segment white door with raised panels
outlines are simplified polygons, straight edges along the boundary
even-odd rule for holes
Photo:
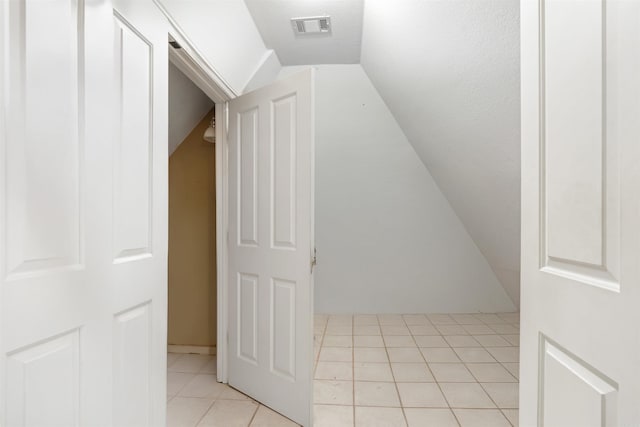
[[[313,70],[309,70],[237,98],[229,102],[229,347],[228,353],[229,384],[306,427],[311,423],[312,357],[312,312],[313,181]]]
[[[117,1],[61,0],[13,0],[0,3],[0,55],[2,59],[0,86],[0,388],[0,426],[160,426],[165,424],[166,396],[167,149],[166,124],[167,37],[161,18],[151,0]]]
[[[627,0],[526,0],[521,3],[522,88],[522,287],[520,427],[640,426],[640,25],[640,2]]]

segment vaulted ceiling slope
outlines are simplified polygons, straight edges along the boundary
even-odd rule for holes
[[[519,5],[517,0],[480,1],[476,0],[365,0],[361,64],[392,112],[420,157],[427,167],[514,302],[519,304],[520,203],[519,42]]]

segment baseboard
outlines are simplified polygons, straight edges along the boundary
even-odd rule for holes
[[[170,353],[193,354],[216,355],[216,346],[204,346],[182,345],[174,345],[168,344],[168,352]]]

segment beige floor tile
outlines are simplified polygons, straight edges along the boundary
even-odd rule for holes
[[[349,325],[327,325],[327,327],[325,331],[325,334],[332,335],[346,335],[351,336],[353,333],[353,326]]]
[[[493,329],[486,325],[482,324],[479,324],[475,325],[464,325],[463,327],[469,334],[474,335],[495,335],[496,333]]]
[[[380,348],[385,346],[384,342],[381,335],[375,336],[354,336],[353,339],[354,343],[354,347],[358,347],[360,348],[364,347],[375,348]]]
[[[415,363],[424,361],[424,360],[418,348],[387,348],[389,359],[392,363]]]
[[[502,411],[505,416],[510,422],[514,427],[518,427],[519,425],[519,410],[517,409],[502,409]]]
[[[461,427],[511,427],[510,423],[504,416],[500,410],[496,409],[454,409],[455,414],[460,423]]]
[[[385,348],[354,348],[354,362],[376,362],[380,363],[389,362]]]
[[[217,360],[216,356],[211,356],[209,360],[207,362],[202,368],[199,372],[199,373],[206,374],[216,374],[217,372]]]
[[[394,377],[396,382],[436,382],[427,366],[423,361],[422,363],[392,363],[391,365]]]
[[[438,382],[476,382],[475,379],[465,366],[463,363],[428,363],[429,367],[435,378]]]
[[[384,382],[360,382],[356,381],[354,390],[355,402],[355,406],[375,406],[396,407],[400,407],[400,403],[395,384]]]
[[[354,364],[354,379],[357,381],[370,381],[391,382],[395,381],[389,364],[390,363],[356,362]]]
[[[412,325],[408,327],[412,335],[417,336],[429,336],[440,335],[440,333],[435,326],[431,325]]]
[[[316,367],[315,374],[315,379],[342,380],[353,380],[353,372],[352,363],[348,362],[318,362]]]
[[[474,335],[473,337],[484,347],[511,347],[511,344],[499,335]]]
[[[351,362],[353,358],[353,352],[351,348],[337,347],[332,347],[322,346],[319,357],[319,361],[345,362]]]
[[[347,347],[349,348],[353,346],[353,341],[352,336],[340,335],[325,335],[323,340],[322,345],[328,347]]]
[[[508,334],[519,334],[519,329],[509,324],[496,324],[494,325],[490,325],[489,327],[496,333],[501,335]]]
[[[471,336],[467,335],[448,335],[444,337],[448,344],[452,347],[458,348],[463,347],[481,347],[480,343]]]
[[[467,367],[471,372],[478,382],[517,382],[517,379],[511,375],[500,363],[468,363]]]
[[[366,315],[361,314],[359,315],[355,315],[354,318],[354,325],[378,325],[378,319],[376,315],[370,315],[372,314]]]
[[[439,332],[443,335],[468,335],[468,333],[464,328],[463,326],[459,325],[455,324],[457,325],[437,325],[436,327]]]
[[[370,336],[381,335],[381,331],[379,326],[377,325],[355,325],[354,328],[354,335],[361,336]]]
[[[408,422],[408,427],[458,427],[459,425],[450,409],[422,408],[403,408]]]
[[[482,383],[482,386],[499,408],[517,409],[519,404],[519,383]]]
[[[218,399],[229,400],[252,400],[250,397],[232,388],[233,387],[226,386],[224,390],[222,392],[218,397]]]
[[[519,378],[519,363],[502,363],[502,364],[515,378]]]
[[[353,383],[350,381],[340,381],[314,380],[314,403],[319,404],[342,405],[353,405]]]
[[[353,315],[347,314],[343,315],[339,314],[332,314],[334,315],[329,315],[328,322],[328,324],[349,325],[353,324]]]
[[[441,313],[441,314],[436,313],[434,314],[427,314],[427,318],[435,325],[454,325],[458,323],[448,314]]]
[[[184,354],[168,367],[168,371],[172,372],[195,373],[199,373],[204,366],[211,360],[211,356],[206,355],[192,354]]]
[[[410,332],[407,326],[403,325],[381,325],[381,330],[383,335],[410,335]]]
[[[410,326],[415,325],[429,325],[430,323],[426,316],[423,314],[406,314],[402,316],[406,324],[406,325]]]
[[[496,362],[489,352],[482,348],[463,347],[465,348],[455,348],[454,350],[458,356],[463,362],[472,363],[485,363]]]
[[[439,387],[436,383],[397,383],[398,391],[400,395],[401,403],[403,407],[431,407],[438,408],[446,407],[447,403]]]
[[[355,407],[355,427],[405,427],[406,425],[402,409],[398,408],[386,408],[364,407]]]
[[[514,363],[519,361],[519,347],[486,347],[487,351],[499,362],[508,363]]]
[[[449,347],[449,345],[442,336],[438,335],[432,336],[415,336],[414,338],[418,346],[419,347],[423,347],[427,348],[434,347],[444,348]]]
[[[513,346],[519,347],[520,339],[520,335],[518,334],[505,334],[500,336],[507,341]]]
[[[181,389],[177,396],[186,397],[209,398],[216,398],[224,391],[227,386],[224,384],[217,382],[215,375],[205,374],[198,374]]]
[[[321,405],[314,405],[314,427],[354,427],[354,412],[352,406]]]
[[[167,393],[169,396],[173,396],[179,393],[180,390],[189,382],[194,378],[196,374],[188,373],[177,372],[173,372],[169,371],[167,374]]]
[[[478,383],[441,383],[440,386],[451,408],[495,408],[493,401]]]
[[[406,347],[404,348],[412,347],[416,347],[416,344],[412,336],[400,335],[396,336],[384,335],[384,342],[388,348],[399,347]]]
[[[506,323],[506,321],[495,314],[491,313],[484,313],[482,314],[475,314],[474,316],[480,320],[484,323],[491,324],[497,324]]]
[[[195,427],[213,403],[214,399],[210,398],[199,398],[175,397],[167,404],[167,427]]]
[[[211,427],[244,427],[248,426],[258,407],[258,404],[252,401],[234,400],[216,400],[209,410],[199,423],[198,427],[204,426]]]
[[[430,363],[434,362],[436,363],[441,362],[456,363],[461,361],[455,352],[450,348],[420,348],[421,351],[426,361]]]
[[[299,425],[297,424],[287,418],[268,408],[264,406],[260,405],[250,425],[252,427],[295,427]]]
[[[377,315],[378,319],[380,325],[405,325],[404,319],[403,319],[402,315],[398,314],[380,314],[382,315]]]
[[[476,318],[471,314],[451,314],[451,317],[459,324],[464,325],[477,324],[481,324],[484,323],[480,320]]]
[[[167,366],[169,367],[182,356],[182,354],[176,353],[168,353],[167,356]]]

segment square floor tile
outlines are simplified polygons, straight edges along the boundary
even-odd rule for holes
[[[209,410],[199,423],[198,427],[202,426],[213,427],[244,427],[248,426],[258,407],[258,404],[252,401],[232,400],[216,400]]]
[[[395,336],[385,335],[384,340],[386,347],[416,347],[416,344],[412,336],[408,336],[402,335]]]
[[[482,386],[499,408],[504,408],[517,409],[519,405],[518,399],[519,399],[519,383],[482,383]]]
[[[449,345],[442,336],[438,335],[434,336],[415,336],[414,338],[416,342],[419,347],[441,347],[439,348],[449,347]]]
[[[383,335],[410,335],[410,332],[407,326],[401,325],[381,325],[381,330]]]
[[[494,404],[489,396],[478,383],[441,383],[440,386],[451,408],[495,408]]]
[[[520,335],[518,334],[506,334],[500,336],[505,339],[507,341],[512,345],[518,347],[520,342]]]
[[[405,325],[404,319],[403,319],[402,315],[396,314],[383,314],[377,316],[380,325]]]
[[[361,382],[357,381],[354,383],[355,406],[375,406],[396,407],[400,407],[400,403],[395,384],[386,382]]]
[[[511,344],[499,335],[475,335],[473,336],[483,347],[511,347]]]
[[[435,325],[454,325],[458,323],[448,314],[439,314],[435,313],[437,314],[427,314],[427,318]]]
[[[340,314],[331,314],[333,315],[329,315],[328,322],[328,324],[332,324],[351,325],[353,322],[353,315],[347,314],[344,315]]]
[[[469,334],[474,335],[495,335],[496,333],[495,331],[488,326],[483,324],[480,324],[476,325],[464,325],[463,327]]]
[[[354,325],[378,325],[378,319],[376,315],[358,314],[354,316]]]
[[[429,320],[427,318],[424,314],[406,314],[402,316],[407,326],[408,325],[426,325],[430,324]]]
[[[502,363],[502,364],[514,377],[518,379],[519,377],[519,363]]]
[[[440,333],[435,326],[431,325],[412,325],[408,326],[410,333],[415,336],[429,336],[440,335]]]
[[[484,323],[491,324],[495,324],[506,323],[504,319],[501,318],[495,314],[491,313],[484,313],[480,314],[475,314],[475,317],[482,321]]]
[[[353,334],[358,336],[381,335],[381,331],[379,326],[377,325],[355,325],[354,328]]]
[[[218,397],[218,399],[223,400],[252,400],[250,397],[238,391],[227,385],[226,386],[225,388],[222,392]]]
[[[215,375],[205,374],[198,374],[182,388],[178,394],[178,396],[185,397],[208,398],[216,398],[224,391],[227,386],[224,384],[217,382]]]
[[[430,363],[437,362],[460,362],[460,360],[454,351],[450,348],[422,348],[420,349],[426,361]]]
[[[318,362],[316,367],[315,374],[315,379],[343,380],[353,380],[353,371],[351,362]]]
[[[439,387],[436,383],[399,383],[397,385],[400,396],[401,403],[403,407],[446,407],[447,403]]]
[[[455,414],[460,422],[461,427],[511,427],[510,423],[504,416],[500,410],[496,409],[454,409]]]
[[[168,353],[167,356],[167,364],[168,368],[170,366],[182,356],[182,354],[176,353]]]
[[[509,324],[496,324],[494,325],[490,325],[490,328],[496,333],[501,335],[506,334],[519,334],[519,329]]]
[[[420,362],[424,361],[424,360],[418,348],[387,348],[387,353],[388,351],[390,361],[393,363],[413,363]]]
[[[353,340],[352,336],[340,335],[325,335],[321,344],[326,347],[345,347],[349,348],[353,346]]]
[[[210,356],[210,358],[207,362],[201,369],[198,373],[207,374],[216,374],[217,372],[217,360],[216,356]]]
[[[466,347],[462,348],[456,348],[454,349],[459,358],[464,362],[472,363],[476,363],[495,362],[495,360],[491,354],[483,348],[477,348]]]
[[[429,366],[435,378],[438,382],[474,382],[476,381],[463,363],[428,363]]]
[[[354,363],[354,377],[356,381],[370,381],[391,382],[395,381],[389,364],[390,363],[356,362]]]
[[[351,348],[337,347],[329,347],[323,346],[320,351],[319,360],[322,361],[345,362],[351,362],[353,359],[353,351]]]
[[[349,325],[328,325],[325,331],[325,334],[330,335],[346,335],[351,336],[353,333],[353,326]]]
[[[200,398],[174,397],[167,405],[167,427],[192,427],[196,425],[213,403],[214,399],[210,398]]]
[[[503,362],[512,363],[519,362],[519,347],[486,347],[487,351],[499,362]]]
[[[404,417],[402,409],[398,408],[387,408],[365,407],[355,407],[355,427],[406,427],[406,423]]]
[[[391,365],[394,377],[396,382],[436,382],[427,366],[423,361],[422,363],[392,363]]]
[[[340,381],[314,380],[314,403],[319,404],[346,405],[353,405],[353,383],[350,381]]]
[[[480,347],[480,343],[471,336],[467,335],[448,335],[444,337],[444,338],[451,347],[459,348],[462,347]]]
[[[518,427],[519,425],[519,410],[517,409],[502,409],[502,411],[505,416],[511,423],[514,427]]]
[[[468,363],[467,367],[471,372],[478,382],[517,382],[517,379],[511,375],[500,363]]]
[[[385,346],[384,342],[381,335],[375,336],[354,336],[353,339],[354,343],[354,347],[361,347],[380,348]]]
[[[385,348],[354,348],[354,361],[357,362],[379,362],[377,363],[389,362]]]
[[[403,408],[408,422],[408,427],[459,427],[459,425],[450,409],[420,408]]]
[[[353,406],[319,405],[315,404],[314,407],[314,427],[353,427],[354,423]]]
[[[196,374],[189,373],[173,372],[169,371],[167,374],[167,393],[169,396],[173,396],[177,394],[186,384],[194,378]]]
[[[260,405],[250,425],[252,427],[299,427],[297,424],[283,416],[272,410],[264,406]]]
[[[441,334],[444,335],[468,335],[468,333],[464,328],[463,326],[459,325],[455,324],[457,325],[437,325],[436,327]]]
[[[463,325],[478,324],[482,324],[483,322],[476,318],[471,314],[451,314],[451,317],[459,324]]]
[[[207,364],[212,357],[207,355],[193,354],[184,354],[168,367],[168,371],[174,372],[193,373],[199,373],[203,367]]]

